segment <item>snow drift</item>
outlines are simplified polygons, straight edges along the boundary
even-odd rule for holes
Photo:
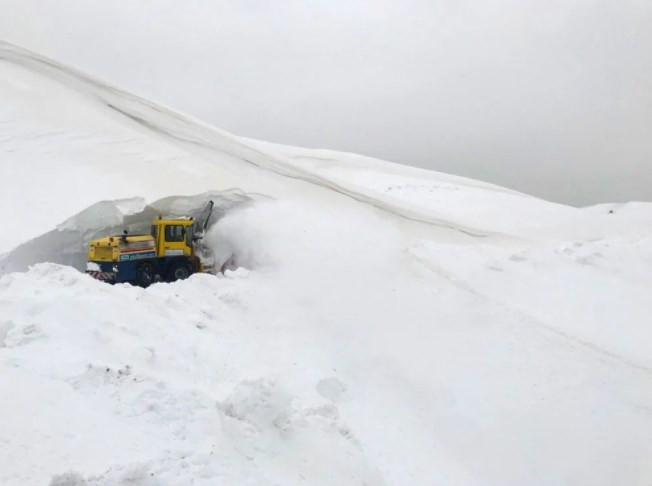
[[[574,209],[480,182],[404,167],[351,154],[286,147],[240,138],[120,90],[73,69],[11,45],[0,44],[0,204],[15,231],[1,234],[4,276],[0,277],[0,414],[0,484],[60,486],[266,484],[464,484],[649,484],[652,479],[652,371],[649,290],[652,286],[652,205],[635,203]],[[87,239],[109,229],[145,224],[158,210],[187,211],[208,197],[218,198],[223,209],[206,239],[222,262],[235,253],[238,270],[143,288],[104,285],[77,271]]]

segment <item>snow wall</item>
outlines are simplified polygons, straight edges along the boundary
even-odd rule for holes
[[[22,244],[0,257],[0,275],[12,272],[27,270],[29,266],[39,263],[48,262],[72,266],[81,271],[85,270],[89,241],[104,236],[119,234],[126,228],[130,234],[149,233],[151,221],[161,214],[165,217],[198,216],[210,199],[214,202],[214,207],[209,223],[209,227],[230,211],[248,206],[259,200],[267,199],[267,197],[255,194],[247,194],[237,189],[232,189],[227,191],[213,191],[191,196],[170,196],[148,204],[144,199],[139,197],[110,201],[103,201],[96,203],[60,224],[55,229]]]

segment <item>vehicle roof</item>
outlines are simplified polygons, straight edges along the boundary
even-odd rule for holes
[[[187,225],[195,223],[194,222],[194,220],[190,218],[186,217],[182,217],[178,218],[158,218],[153,221],[152,224],[169,224],[171,223]]]

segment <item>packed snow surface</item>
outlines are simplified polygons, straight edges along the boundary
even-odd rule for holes
[[[11,230],[0,233],[0,482],[4,486],[108,486],[349,484],[354,485],[650,485],[652,480],[652,205],[639,203],[572,209],[484,183],[338,152],[287,147],[236,137],[10,44],[0,44],[0,206]],[[206,239],[218,262],[234,261],[236,269],[142,289],[125,284],[106,286],[81,272],[86,241],[104,232],[141,225],[158,212],[177,214],[194,211],[208,198],[218,201],[218,213]]]

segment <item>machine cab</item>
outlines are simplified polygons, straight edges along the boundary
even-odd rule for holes
[[[188,218],[170,219],[164,219],[160,218],[153,221],[151,228],[151,235],[155,239],[156,247],[156,253],[158,257],[183,256],[190,256],[194,255],[193,237],[193,227],[194,221]]]

